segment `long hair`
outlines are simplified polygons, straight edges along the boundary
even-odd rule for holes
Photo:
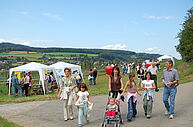
[[[135,73],[131,72],[130,74],[129,72],[129,79],[130,85],[129,83],[130,88],[134,87],[132,85],[132,83],[133,82],[134,82],[134,84],[136,84],[135,81],[133,79],[133,81],[131,79],[131,77],[135,77]]]
[[[114,70],[117,70],[118,72],[118,78],[120,75],[120,70],[118,66],[114,66],[111,73],[111,76],[114,77]]]
[[[152,80],[152,76],[151,72],[146,72],[145,76],[145,80],[147,80],[146,76],[147,76],[148,73],[150,76],[150,80]]]

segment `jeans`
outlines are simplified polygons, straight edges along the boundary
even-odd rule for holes
[[[136,106],[136,104],[137,102],[134,103],[133,100],[133,96],[129,98],[128,107],[128,108],[127,120],[132,120],[132,117],[135,117],[137,113]]]
[[[16,92],[18,89],[21,97],[22,95],[22,89],[20,85],[14,85],[13,97],[16,97]]]
[[[78,107],[78,126],[83,126],[84,122],[82,121],[86,120],[87,123],[88,121],[88,110],[87,106],[83,106],[85,107]]]
[[[92,85],[92,79],[89,80],[89,85]]]
[[[175,97],[177,92],[177,88],[173,87],[170,87],[164,86],[163,98],[163,102],[167,111],[168,111],[170,115],[173,115],[174,114],[175,102]],[[170,95],[170,103],[169,105],[168,99]]]

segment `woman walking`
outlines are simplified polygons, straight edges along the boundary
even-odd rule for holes
[[[142,89],[144,90],[143,95],[143,106],[145,114],[145,115],[147,118],[151,118],[152,111],[153,101],[154,89],[156,88],[155,85],[154,80],[151,80],[151,72],[147,72],[145,76],[145,80],[142,81]]]
[[[62,99],[63,101],[64,99],[64,120],[67,121],[70,117],[70,120],[73,120],[73,110],[72,106],[73,102],[73,91],[75,87],[76,89],[76,85],[75,80],[73,76],[71,76],[71,69],[67,68],[66,69],[65,67],[64,72],[66,76],[62,78],[62,85],[60,89],[58,94],[58,98]]]
[[[120,76],[120,71],[118,66],[115,66],[112,71],[111,75],[109,77],[109,87],[110,97],[115,98],[115,99],[118,98],[120,99],[120,95],[122,92],[124,86],[123,84],[123,80],[121,74]]]

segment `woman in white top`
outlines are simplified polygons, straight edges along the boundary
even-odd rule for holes
[[[67,68],[65,68],[64,71],[66,76],[62,78],[62,85],[60,89],[58,94],[58,98],[61,98],[59,99],[64,100],[64,119],[66,122],[69,118],[69,114],[70,116],[70,120],[73,120],[73,110],[72,106],[73,98],[73,91],[75,87],[76,89],[76,85],[75,80],[73,76],[71,76],[71,69]]]
[[[154,80],[151,80],[151,72],[147,72],[145,76],[145,80],[142,81],[142,89],[144,90],[143,97],[143,106],[145,114],[145,115],[147,118],[151,118],[151,117],[153,102],[154,89],[156,88],[155,85]]]
[[[28,89],[30,81],[30,78],[28,73],[26,73],[26,75],[24,79],[24,84],[25,96],[28,96]]]

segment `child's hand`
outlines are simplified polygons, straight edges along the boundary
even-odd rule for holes
[[[60,99],[60,95],[58,95],[57,98]]]
[[[140,94],[139,92],[138,95],[142,96],[141,92]]]

